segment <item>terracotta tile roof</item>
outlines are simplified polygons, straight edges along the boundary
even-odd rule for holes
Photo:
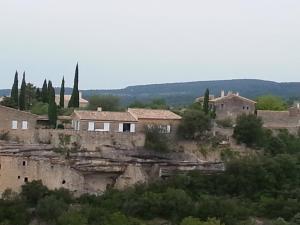
[[[150,109],[131,108],[129,108],[128,111],[130,113],[135,117],[138,119],[149,119],[168,120],[180,120],[181,118],[180,116],[174,113],[169,110]]]
[[[101,121],[113,121],[132,122],[137,122],[137,119],[129,113],[127,112],[119,112],[99,111],[86,111],[88,110],[76,111],[75,109],[73,116],[77,116],[80,120],[84,120]]]
[[[252,100],[241,96],[236,94],[228,94],[228,95],[221,97],[220,97],[210,100],[210,102],[216,102],[221,101],[225,99],[238,98],[242,99],[242,100],[250,102],[255,104],[256,102]]]
[[[1,108],[8,110],[14,111],[22,114],[27,114],[25,115],[31,116],[37,118],[38,118],[38,115],[32,113],[27,111],[21,111],[21,110],[9,107],[0,105],[0,109]]]

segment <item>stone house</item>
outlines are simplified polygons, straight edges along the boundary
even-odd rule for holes
[[[80,108],[84,108],[88,106],[89,102],[86,100],[82,98],[82,92],[79,92],[79,106]],[[68,104],[71,98],[71,95],[64,95],[64,107],[67,108],[68,106]],[[60,95],[55,95],[55,101],[58,106],[60,103]]]
[[[154,125],[159,126],[163,133],[175,133],[180,122],[182,118],[178,115],[169,110],[153,109],[130,108],[129,108],[128,112],[135,117],[138,121],[137,129],[141,131],[142,131],[146,128],[144,127],[149,127]]]
[[[222,91],[220,97],[215,98],[211,98],[209,101],[209,105],[211,109],[215,109],[216,115],[216,119],[220,120],[228,118],[235,120],[237,116],[241,115],[242,114],[254,114],[255,112],[255,108],[256,102],[250,99],[240,96],[239,93],[228,92],[226,96],[224,91]]]
[[[136,129],[137,119],[128,112],[117,112],[101,111],[101,108],[96,111],[79,110],[77,111],[75,110],[71,117],[72,117],[72,126],[74,130],[79,131],[102,132],[126,132],[135,133]]]
[[[38,116],[28,112],[22,111],[16,109],[3,106],[0,106],[0,131],[22,130],[32,130],[36,129]]]

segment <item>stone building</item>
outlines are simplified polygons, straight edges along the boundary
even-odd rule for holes
[[[75,111],[72,116],[72,125],[75,131],[80,131],[103,132],[126,132],[135,133],[136,129],[137,119],[128,112],[117,112],[101,111],[101,107],[96,111]]]
[[[256,102],[250,99],[240,96],[239,93],[228,92],[226,96],[225,91],[221,91],[221,96],[216,98],[210,98],[209,103],[210,108],[214,108],[216,113],[216,119],[222,120],[227,118],[236,119],[237,116],[243,114],[254,114],[255,112],[255,108]],[[199,98],[198,102],[200,98],[199,96]]]
[[[0,106],[0,131],[21,130],[32,130],[36,129],[38,116],[28,112],[22,111],[16,109],[3,106]]]
[[[89,102],[86,100],[82,98],[82,92],[79,92],[79,106],[80,108],[84,108],[88,106]],[[71,98],[71,95],[64,95],[64,107],[67,108],[68,106],[68,104]],[[55,95],[55,101],[58,106],[60,103],[60,95]]]
[[[128,111],[131,114],[138,120],[138,130],[143,131],[145,126],[151,126],[155,125],[159,126],[164,133],[175,133],[178,126],[182,118],[178,115],[169,110],[151,109],[129,108]]]

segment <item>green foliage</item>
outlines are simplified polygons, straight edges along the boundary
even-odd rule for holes
[[[49,96],[48,94],[49,99],[48,116],[50,125],[54,128],[56,128],[57,124],[57,106],[55,100],[55,91],[53,87],[52,88],[52,83],[53,82],[49,81],[48,86],[49,92],[48,90]]]
[[[209,89],[206,89],[204,96],[203,109],[204,112],[207,116],[209,113]]]
[[[165,100],[166,99],[156,98],[154,99],[153,99],[149,102],[144,101],[146,102],[139,101],[137,100],[131,103],[128,107],[131,108],[141,108],[158,109],[167,109],[169,108]]]
[[[1,105],[12,108],[18,108],[18,106],[16,106],[15,102],[9,97],[4,97],[2,101],[0,103]]]
[[[154,126],[146,127],[145,128],[145,132],[146,136],[145,143],[145,148],[151,150],[159,151],[161,152],[165,152],[169,151],[169,142],[170,142],[168,137],[160,127],[153,125]]]
[[[79,91],[78,87],[79,77],[78,79],[79,74],[78,67],[78,63],[77,63],[75,72],[74,83],[72,94],[69,102],[68,105],[69,108],[79,108]]]
[[[36,210],[37,216],[45,221],[54,222],[68,209],[68,205],[62,200],[61,199],[57,199],[54,195],[49,195],[51,196],[47,196],[39,201]]]
[[[211,128],[211,122],[210,117],[203,112],[203,111],[191,109],[188,109],[184,112],[183,117],[181,123],[178,128],[178,133],[179,137],[186,139],[198,139],[202,137],[204,133],[210,130]]]
[[[58,219],[57,225],[87,225],[88,223],[87,218],[86,218],[78,211],[74,210],[69,210],[71,211],[64,212]]]
[[[26,92],[25,99],[26,109],[30,109],[35,102],[37,101],[36,96],[36,88],[33,84],[29,83],[26,84],[26,89],[25,94]]]
[[[24,71],[23,76],[20,92],[19,99],[19,109],[22,110],[26,110],[26,84],[25,77],[25,73]]]
[[[17,109],[19,101],[19,96],[18,81],[18,72],[16,71],[13,85],[11,91],[11,97],[12,105],[14,105]]]
[[[233,120],[229,117],[221,120],[216,120],[217,125],[222,127],[225,128],[232,128],[233,126]]]
[[[271,95],[267,95],[259,97],[258,96],[257,101],[256,108],[259,110],[272,110],[277,111],[286,110],[287,108],[287,104],[279,97]]]
[[[64,104],[65,100],[64,101],[65,89],[65,82],[64,77],[63,77],[61,85],[60,94],[60,103],[59,104],[60,108],[64,108]]]
[[[31,206],[36,206],[39,200],[46,196],[48,192],[48,189],[44,186],[43,185],[41,181],[40,180],[38,181],[33,181],[22,186],[21,196],[25,199],[26,203],[30,205]]]
[[[101,107],[103,111],[120,111],[120,101],[119,97],[110,95],[103,95],[99,96],[92,96],[89,100],[89,104],[88,109],[93,110],[97,110],[98,107]]]
[[[47,81],[45,78],[42,88],[41,97],[43,102],[45,103],[49,103],[49,98],[48,94],[49,96],[48,89]]]
[[[250,115],[243,114],[239,116],[238,116],[236,120],[236,125],[234,129],[233,137],[237,140],[238,143],[243,143],[250,147],[253,146],[259,146],[261,143],[263,135],[263,130],[262,126],[263,124],[261,118],[256,117],[256,115],[248,114]]]
[[[180,225],[222,225],[220,221],[215,219],[216,218],[210,218],[206,221],[205,222],[200,220],[201,219],[190,217],[188,217],[186,218],[182,221]]]
[[[50,104],[41,102],[37,102],[32,106],[31,111],[31,113],[38,115],[47,115],[48,113],[48,109],[49,105]]]

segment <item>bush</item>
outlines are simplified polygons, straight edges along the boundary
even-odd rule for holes
[[[202,137],[204,133],[210,130],[211,128],[211,120],[209,115],[204,115],[206,114],[202,111],[193,109],[188,109],[184,112],[182,120],[178,128],[178,136],[185,139],[198,139]]]
[[[48,113],[48,103],[38,102],[34,104],[31,109],[31,113],[38,115],[47,115]]]
[[[153,125],[153,126],[145,128],[146,139],[145,140],[145,148],[149,150],[153,150],[158,151],[165,152],[169,151],[169,142],[170,142],[168,137],[167,134],[164,134],[161,129],[157,126]]]
[[[216,120],[217,125],[224,128],[232,128],[233,126],[233,120],[230,118],[226,118],[222,120]]]
[[[262,125],[263,125],[261,118],[259,118],[255,115],[250,114],[248,115],[245,114],[238,116],[236,121],[236,125],[234,129],[233,137],[237,140],[238,143],[243,143],[250,147],[254,146],[258,146],[262,144],[263,133],[263,129]]]

